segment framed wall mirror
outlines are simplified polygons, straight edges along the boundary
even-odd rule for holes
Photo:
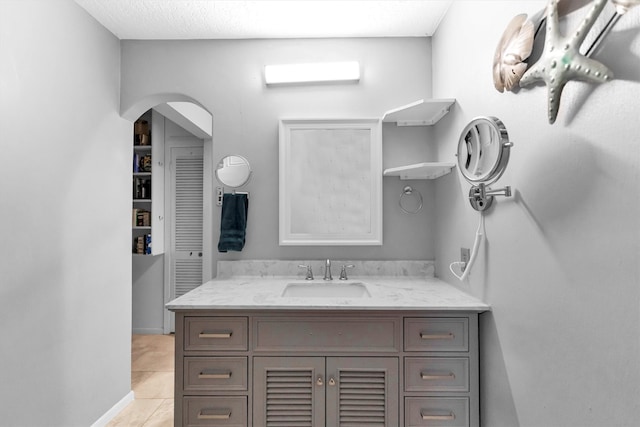
[[[279,132],[279,245],[321,246],[382,245],[382,155],[381,124],[379,119],[328,120],[320,119],[292,119],[280,121]]]

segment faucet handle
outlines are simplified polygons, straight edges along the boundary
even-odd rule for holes
[[[352,268],[355,266],[352,264],[348,264],[350,265],[342,265],[340,276],[340,280],[348,280],[347,273],[347,268]]]
[[[305,265],[301,264],[297,267],[302,268],[307,268],[305,280],[312,280],[314,279],[311,265]]]

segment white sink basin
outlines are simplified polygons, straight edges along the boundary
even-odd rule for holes
[[[285,287],[281,297],[323,298],[368,298],[371,296],[365,284],[361,282],[320,282],[302,283],[298,282],[296,283],[288,283]]]

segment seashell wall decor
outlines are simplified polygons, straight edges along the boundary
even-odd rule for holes
[[[527,65],[524,61],[528,58],[532,51],[534,39],[534,26],[532,22],[527,20],[527,14],[520,14],[513,18],[505,30],[502,37],[499,42],[495,52],[493,66],[493,79],[495,88],[501,93],[505,89],[510,91],[516,86],[527,69]]]

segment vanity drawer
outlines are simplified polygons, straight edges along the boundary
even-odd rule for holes
[[[356,317],[342,318],[338,317],[330,318],[305,318],[254,318],[254,351],[299,351],[303,352],[318,351],[326,352],[357,351],[363,353],[386,352],[400,352],[401,328],[400,318],[376,318]]]
[[[247,390],[248,385],[247,376],[247,357],[184,357],[184,391],[191,391],[241,390]]]
[[[184,351],[199,350],[248,350],[248,341],[247,337],[248,329],[248,321],[246,317],[186,317],[184,325],[185,331]]]
[[[229,427],[247,427],[247,396],[229,397],[224,397],[185,397],[183,400],[183,427],[198,426],[203,426],[216,427],[220,426]]]
[[[404,343],[405,351],[414,351],[429,352],[442,351],[455,352],[459,351],[464,352],[468,351],[469,345],[468,333],[469,329],[469,322],[468,318],[405,318],[404,339]]]
[[[405,427],[422,427],[427,426],[450,427],[469,427],[470,423],[469,414],[469,398],[445,397],[435,397],[431,398],[421,397],[407,397],[405,400]]]
[[[469,358],[423,358],[405,357],[405,363],[404,380],[405,390],[409,392],[416,391],[469,392]]]

